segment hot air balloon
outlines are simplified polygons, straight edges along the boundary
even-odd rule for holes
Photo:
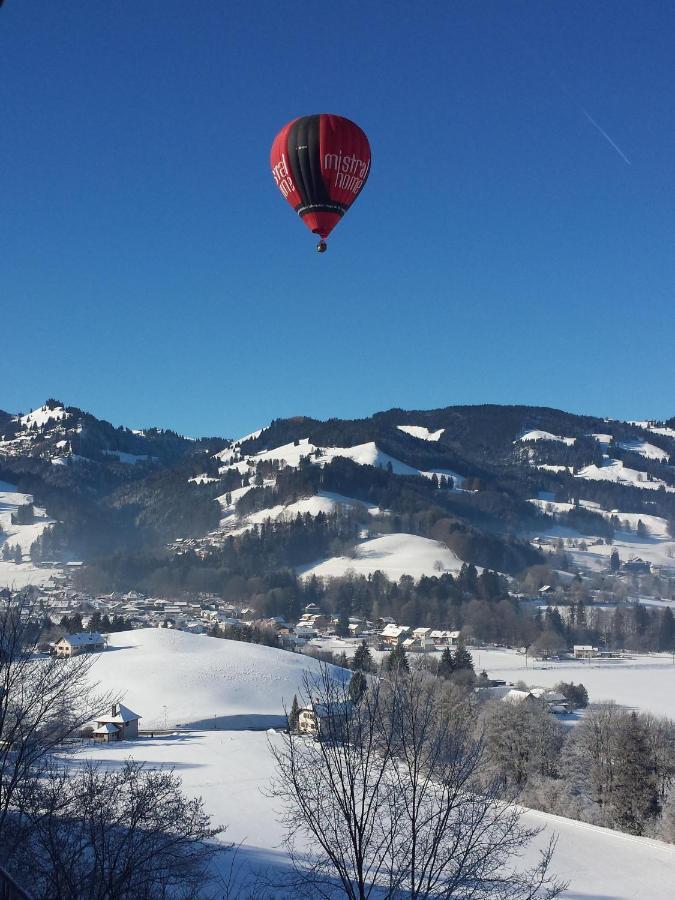
[[[352,121],[338,115],[318,114],[294,119],[282,128],[274,140],[270,156],[270,165],[277,186],[286,200],[295,210],[309,229],[321,238],[317,246],[318,253],[326,250],[326,238],[350,207],[363,188],[370,170],[371,154],[368,140],[362,129]]]

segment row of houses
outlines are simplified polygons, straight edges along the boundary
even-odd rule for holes
[[[308,604],[296,623],[290,623],[280,616],[261,618],[254,608],[221,601],[218,597],[206,594],[189,599],[171,600],[146,596],[136,591],[90,596],[66,587],[41,588],[39,599],[40,615],[48,617],[56,624],[65,616],[79,614],[86,629],[96,613],[110,617],[121,616],[134,627],[169,627],[193,633],[207,633],[215,627],[254,625],[276,631],[281,646],[297,651],[308,640],[337,634],[342,623],[337,616],[329,614],[313,603]],[[459,638],[459,631],[401,625],[386,617],[373,622],[354,616],[349,618],[347,629],[349,637],[366,641],[370,646],[386,649],[402,642],[407,652],[428,652],[438,647],[455,646]],[[78,653],[101,650],[102,637],[91,630],[91,634],[65,636],[55,649],[59,656],[70,656]]]

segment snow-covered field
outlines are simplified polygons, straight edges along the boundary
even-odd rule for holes
[[[191,796],[201,796],[215,823],[228,827],[223,840],[242,844],[235,865],[251,872],[288,874],[288,860],[281,844],[284,831],[276,817],[275,802],[264,794],[275,771],[267,741],[279,742],[279,735],[245,731],[213,731],[170,735],[124,743],[88,747],[79,754],[111,766],[117,766],[131,755],[154,766],[173,767],[183,780],[185,791]],[[534,863],[537,851],[554,831],[559,839],[553,867],[559,877],[571,881],[565,896],[569,900],[672,900],[675,865],[675,848],[660,842],[630,836],[538,812],[527,812],[526,823],[547,829],[528,850],[525,861]],[[224,869],[229,864],[227,855],[222,862]]]
[[[669,717],[675,719],[675,668],[672,657],[666,654],[654,654],[638,655],[628,659],[596,661],[591,660],[542,662],[528,658],[526,667],[525,656],[513,650],[471,648],[477,671],[486,669],[490,677],[513,682],[522,680],[531,686],[553,687],[560,680],[582,682],[588,690],[591,702],[595,703],[607,700],[612,700],[627,707]]]
[[[397,580],[403,575],[409,575],[416,579],[426,576],[440,575],[444,572],[457,573],[461,568],[462,562],[456,554],[443,544],[420,536],[403,533],[395,533],[377,537],[364,541],[357,546],[353,557],[340,556],[329,559],[303,569],[303,576],[315,575],[321,577],[340,577],[351,571],[361,575],[368,575],[380,570],[392,580]]]
[[[146,729],[181,726],[195,728],[264,728],[285,723],[284,706],[290,707],[294,693],[300,693],[304,671],[318,669],[317,661],[305,656],[254,644],[224,640],[167,629],[146,628],[110,635],[109,650],[99,655],[92,675],[104,688],[123,694],[123,702],[142,717],[141,728]]]
[[[665,654],[645,654],[613,660],[582,660],[538,661],[515,650],[503,648],[482,648],[470,646],[476,671],[486,670],[491,678],[502,679],[510,683],[522,680],[530,686],[552,687],[561,680],[581,682],[586,686],[592,703],[610,700],[630,708],[665,716],[675,719],[675,667],[672,656]],[[315,639],[310,643],[319,648],[351,657],[359,643],[358,639],[327,638]],[[373,656],[380,660],[388,653],[372,650]]]
[[[47,583],[56,570],[47,568],[38,568],[31,563],[29,555],[30,546],[43,531],[55,521],[47,516],[44,509],[34,508],[34,521],[30,524],[24,525],[12,524],[11,517],[20,505],[32,503],[32,495],[18,492],[15,486],[4,482],[0,482],[0,525],[2,529],[0,536],[0,552],[5,544],[13,547],[19,544],[24,559],[20,564],[4,561],[0,557],[0,588],[7,587],[18,589],[30,584],[42,585]]]
[[[241,845],[234,863],[240,874],[258,872],[280,877],[290,872],[274,801],[266,793],[275,770],[267,742],[283,740],[278,733],[240,729],[248,723],[254,727],[278,722],[282,703],[298,690],[304,669],[315,664],[308,658],[273,649],[163,630],[147,629],[112,636],[114,649],[101,654],[95,668],[96,677],[108,688],[126,691],[125,703],[143,716],[142,727],[163,727],[165,715],[170,728],[177,722],[190,723],[194,730],[105,745],[86,744],[75,752],[75,759],[90,758],[104,765],[116,766],[131,756],[150,765],[175,768],[189,796],[201,796],[215,823],[228,827],[222,840]],[[672,897],[675,847],[536,812],[526,813],[527,824],[546,827],[546,831],[528,851],[526,861],[533,861],[537,850],[554,830],[559,836],[554,868],[558,875],[572,883],[564,896],[569,900],[662,900]],[[605,669],[584,663],[524,669],[524,659],[511,651],[473,650],[475,661],[495,675],[502,673],[512,681],[527,675],[527,681],[549,684],[564,676],[584,681],[595,696],[598,680],[592,675]],[[609,669],[605,685],[619,688],[609,695],[621,701],[622,683],[616,676],[623,671],[646,697],[658,695],[675,698],[675,669],[662,656]],[[233,857],[225,855],[221,864],[226,872]],[[280,891],[277,896],[294,896]]]

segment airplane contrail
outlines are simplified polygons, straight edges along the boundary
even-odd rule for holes
[[[592,125],[609,144],[627,165],[632,165],[632,161],[579,101],[563,81],[554,70],[550,70],[551,75],[561,89],[577,107],[590,124]]]
[[[606,140],[617,153],[628,165],[633,165],[630,159],[603,128],[599,124],[581,104],[578,104],[579,108],[585,117]]]

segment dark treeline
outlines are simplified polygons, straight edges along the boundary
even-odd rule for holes
[[[479,575],[474,565],[464,565],[458,574],[444,573],[417,581],[406,575],[395,583],[379,572],[367,577],[353,575],[326,581],[300,578],[291,569],[327,555],[348,554],[356,539],[360,523],[349,515],[298,517],[290,522],[266,523],[242,535],[226,539],[224,546],[203,557],[191,551],[175,557],[120,554],[88,566],[77,574],[78,586],[91,592],[141,590],[149,594],[175,596],[205,592],[216,594],[225,601],[255,608],[261,617],[283,616],[290,622],[296,621],[306,604],[315,603],[342,620],[354,615],[375,623],[383,616],[409,626],[462,629],[471,640],[532,648],[532,652],[547,655],[558,654],[579,643],[609,649],[637,651],[671,651],[675,646],[675,624],[672,611],[635,604],[609,608],[592,606],[583,595],[572,591],[561,598],[566,605],[542,610],[510,594],[506,580],[488,569]]]

